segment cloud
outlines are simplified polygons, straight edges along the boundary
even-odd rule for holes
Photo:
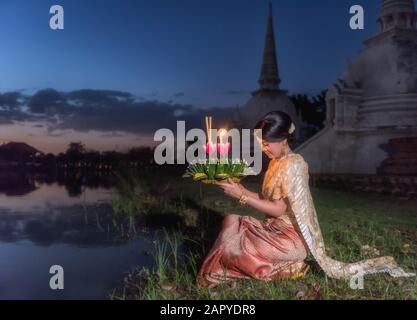
[[[100,90],[84,89],[70,92],[66,96],[67,99],[78,101],[80,103],[84,106],[90,105],[91,106],[112,106],[125,102],[131,103],[135,101],[135,97],[131,94],[127,92],[108,90]]]
[[[16,109],[12,109],[14,110],[0,110],[0,124],[12,124],[16,122],[21,122],[38,121],[40,117],[37,117],[24,111]]]
[[[52,88],[36,91],[32,96],[23,96],[19,93],[13,92],[5,93],[0,96],[0,105],[9,108],[0,110],[0,124],[9,124],[18,121],[43,121],[50,135],[56,136],[55,131],[73,130],[81,132],[88,132],[92,130],[106,132],[113,137],[115,132],[126,132],[136,134],[151,134],[161,128],[176,130],[176,121],[186,121],[187,128],[204,128],[204,115],[212,115],[217,123],[224,123],[233,116],[233,109],[221,108],[198,109],[190,105],[154,100],[144,100],[130,93],[121,91],[85,89],[68,92],[61,92]]]
[[[0,125],[5,125],[12,124],[15,123],[11,120],[2,116],[0,111]]]
[[[179,93],[176,93],[172,96],[175,98],[185,97],[184,96],[186,95],[182,92],[177,92]]]
[[[3,94],[0,93],[0,107],[4,110],[12,110],[20,106],[21,101],[22,97],[21,93],[17,91],[13,91],[15,92],[7,92]]]
[[[237,90],[228,90],[230,91],[225,91],[224,94],[227,95],[247,95],[251,93],[251,91]]]
[[[55,138],[64,136],[68,133],[64,132],[51,132],[49,130],[47,135],[50,137],[51,137]]]
[[[49,88],[47,89],[41,90],[37,92],[32,96],[28,98],[28,105],[30,113],[39,114],[63,114],[65,109],[70,108],[66,101],[65,97],[60,93],[54,89]]]
[[[124,134],[119,132],[108,132],[110,133],[106,133],[99,136],[102,137],[109,138],[118,137],[124,137]]]

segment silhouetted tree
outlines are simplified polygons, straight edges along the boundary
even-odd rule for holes
[[[68,147],[68,148],[66,152],[67,155],[81,155],[85,153],[85,149],[84,145],[80,142],[71,142]]]
[[[324,123],[326,116],[326,103],[325,98],[327,90],[323,90],[317,95],[311,98],[305,94],[301,94],[293,95],[290,98],[294,104],[296,108],[298,114],[301,114],[302,121],[307,124],[307,126],[304,131],[306,131],[305,135],[307,139],[319,131],[324,127]]]

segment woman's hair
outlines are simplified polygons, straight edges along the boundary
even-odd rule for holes
[[[265,115],[256,125],[254,129],[258,129],[262,130],[262,139],[268,142],[280,142],[288,138],[288,142],[292,142],[294,135],[294,131],[295,127],[289,115],[284,112],[280,111],[274,111]]]

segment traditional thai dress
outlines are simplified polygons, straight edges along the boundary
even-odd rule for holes
[[[205,287],[214,287],[223,282],[238,279],[256,279],[266,281],[282,279],[296,279],[304,276],[309,268],[304,262],[308,250],[328,276],[332,278],[343,279],[349,279],[372,273],[387,272],[394,277],[400,277],[415,276],[398,267],[392,257],[382,257],[349,264],[333,260],[326,255],[324,243],[309,187],[309,179],[308,166],[300,154],[290,153],[280,158],[271,160],[263,182],[262,195],[264,199],[273,200],[285,199],[288,205],[285,213],[277,218],[268,218],[262,221],[249,216],[229,215],[223,220],[223,228],[203,263],[198,274],[198,285]]]

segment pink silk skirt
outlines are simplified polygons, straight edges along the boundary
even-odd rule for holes
[[[289,278],[294,278],[295,275],[305,274],[307,267],[304,261],[307,255],[306,247],[299,232],[287,215],[277,218],[271,218],[261,221],[249,216],[229,215],[223,221],[222,230],[200,268],[197,281],[200,286],[212,288],[223,282],[238,279],[254,279],[266,281]]]

